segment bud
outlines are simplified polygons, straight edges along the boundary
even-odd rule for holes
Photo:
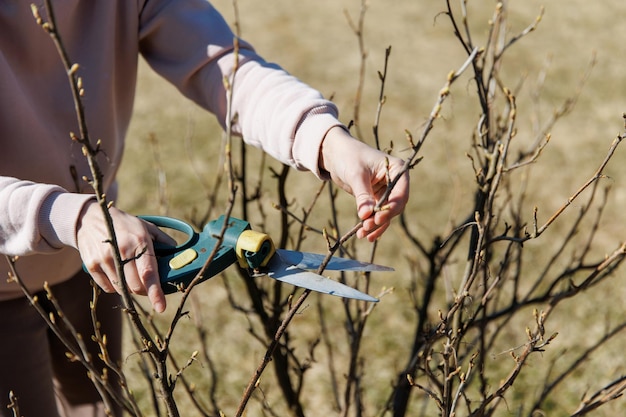
[[[40,15],[39,11],[36,5],[35,4],[31,4],[31,11],[38,25],[41,25],[42,23],[42,19]]]

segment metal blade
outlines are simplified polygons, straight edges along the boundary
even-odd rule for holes
[[[279,256],[274,256],[267,265],[268,271],[267,275],[272,278],[289,284],[315,291],[336,296],[372,302],[378,302],[378,299],[341,283],[314,273],[307,271],[301,269],[283,262]]]
[[[282,261],[301,269],[315,270],[321,265],[325,258],[325,255],[281,249],[276,250]],[[393,268],[354,260],[346,258],[332,257],[326,267],[329,270],[354,271],[393,271]]]

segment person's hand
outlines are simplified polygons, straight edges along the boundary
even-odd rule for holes
[[[356,201],[358,217],[363,221],[363,227],[356,233],[359,238],[367,237],[368,241],[373,241],[380,237],[388,227],[392,218],[403,211],[407,203],[409,195],[409,178],[406,172],[395,185],[387,201],[383,205],[382,210],[374,212],[374,208],[386,190],[388,177],[392,179],[400,173],[404,164],[402,160],[375,149],[354,138],[342,127],[334,127],[325,136],[320,153],[320,168],[329,172],[332,180],[340,187],[354,196]]]
[[[175,241],[153,224],[145,221],[112,207],[110,211],[116,232],[116,236],[122,260],[131,260],[125,264],[124,269],[127,285],[130,292],[140,295],[147,295],[154,309],[158,312],[164,312],[166,305],[165,297],[161,288],[156,259],[154,255],[153,241],[157,240],[175,246]],[[112,247],[108,242],[109,236],[101,209],[96,202],[90,202],[82,210],[77,229],[77,242],[80,255],[87,270],[97,284],[106,292],[111,293],[115,292],[122,293],[121,284],[117,275]]]

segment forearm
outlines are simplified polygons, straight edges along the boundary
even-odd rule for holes
[[[319,177],[323,177],[319,170],[319,154],[323,140],[329,130],[342,125],[338,118],[338,111],[335,105],[323,97],[321,93],[283,71],[258,62],[249,62],[243,66],[236,80],[233,101],[233,112],[238,115],[238,128],[246,142],[260,148],[280,161],[297,169],[310,171]]]
[[[78,216],[84,204],[94,197],[89,195],[69,193],[62,188],[54,185],[41,184],[9,177],[0,177],[0,253],[11,255],[26,255],[34,253],[50,253],[67,246],[76,247],[76,224]]]
[[[341,124],[337,119],[337,110],[334,104],[323,98],[322,94],[289,74],[277,65],[267,62],[254,51],[251,45],[240,39],[235,47],[235,36],[219,13],[205,1],[157,2],[142,14],[141,31],[141,52],[154,69],[180,89],[183,94],[214,114],[223,127],[227,125],[229,98],[234,122],[232,128],[234,133],[242,135],[246,142],[262,149],[275,158],[298,169],[311,171],[318,176],[318,156],[321,143],[328,130]],[[224,83],[226,78],[232,91]]]

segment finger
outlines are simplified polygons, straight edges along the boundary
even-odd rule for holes
[[[375,205],[375,200],[371,196],[371,194],[367,193],[362,193],[355,196],[357,207],[357,213],[359,218],[363,220],[369,218],[373,214]]]
[[[357,232],[357,238],[366,238],[370,241],[373,241],[379,238],[389,226],[390,222],[379,223],[375,221],[375,217],[374,216],[362,222],[362,226]]]
[[[361,229],[357,232],[357,237],[362,238],[366,238],[369,242],[373,242],[377,240],[382,236],[389,226],[391,224],[387,223],[380,226],[376,226],[375,228],[368,231]]]
[[[165,311],[166,307],[166,300],[162,289],[159,282],[155,283],[150,283],[148,286],[148,297],[153,307],[156,312],[161,313]]]
[[[138,268],[137,264],[140,258],[134,260],[129,260],[124,267],[124,273],[126,281],[126,285],[129,291],[134,294],[141,295],[147,295],[147,290],[142,281]]]
[[[160,278],[158,272],[158,267],[151,242],[146,250],[135,262],[137,275],[142,287],[143,295],[147,295],[155,311],[160,313],[164,311],[166,307],[165,295],[164,294],[160,284]]]
[[[103,273],[101,269],[97,267],[90,267],[92,268],[87,267],[87,271],[93,280],[104,292],[109,293],[115,293],[116,289],[111,282],[107,277],[107,275]]]
[[[381,225],[385,223],[390,222],[392,218],[403,212],[408,202],[409,188],[408,173],[405,173],[394,186],[386,202],[382,205],[380,210],[376,214],[376,224]]]
[[[376,212],[374,216],[372,216],[373,222],[377,227],[381,226],[385,224],[389,224],[393,218],[403,210],[399,209],[397,204],[389,203],[382,206],[380,210]]]
[[[102,256],[104,260],[100,263],[96,272],[101,271],[101,278],[98,278],[103,281],[101,287],[105,286],[113,291],[106,291],[109,292],[117,292],[118,294],[122,294],[122,283],[121,279],[118,275],[114,260],[111,256]]]
[[[350,183],[350,188],[355,200],[357,209],[357,213],[360,219],[364,220],[370,217],[374,211],[375,203],[374,194],[372,189],[371,180],[368,176],[369,172],[367,170],[365,173],[352,179]]]
[[[369,233],[376,229],[378,227],[375,221],[374,217],[370,217],[362,221],[362,229],[365,233]]]
[[[148,232],[153,240],[172,246],[177,246],[177,242],[171,236],[164,232],[158,227],[152,223],[142,220]]]
[[[357,231],[357,237],[361,238],[365,238],[366,237],[375,230],[378,226],[376,225],[373,217],[368,218],[364,220],[363,219],[361,228]]]

